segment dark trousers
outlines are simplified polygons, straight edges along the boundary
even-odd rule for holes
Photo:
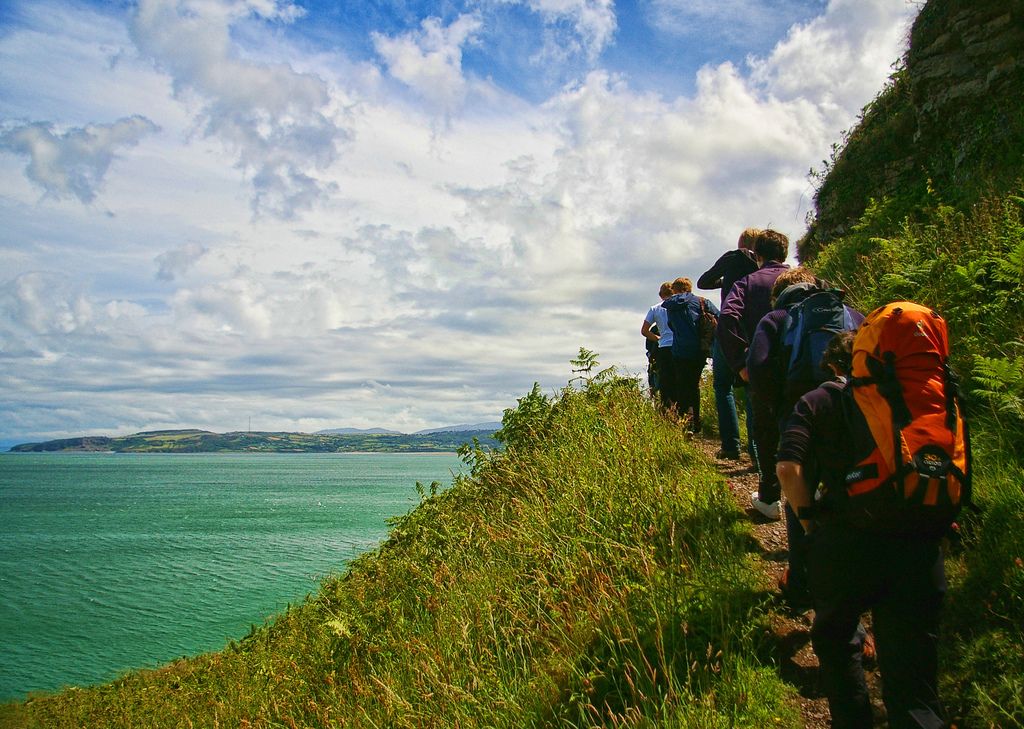
[[[656,363],[658,374],[660,395],[663,408],[669,410],[676,406],[677,392],[677,378],[674,360],[670,347],[659,347],[656,353]]]
[[[780,436],[778,417],[773,409],[759,401],[756,394],[747,392],[753,399],[752,405],[753,425],[749,435],[756,444],[757,464],[759,475],[759,500],[765,503],[772,503],[780,500],[781,491],[776,472],[777,461],[776,457]]]
[[[807,556],[808,548],[805,539],[805,532],[788,500],[784,507],[784,514],[788,547],[788,554],[789,572],[787,589],[791,590],[795,595],[809,588],[808,577]]]
[[[874,534],[836,522],[822,524],[806,541],[815,614],[811,633],[813,646],[819,660],[822,685],[829,702],[833,728],[869,729],[872,725],[871,710],[861,662],[861,639],[858,632],[860,615],[867,610],[872,610],[878,663],[882,674],[883,696],[891,729],[938,729],[944,726],[937,688],[937,652],[939,615],[946,587],[941,546],[936,539],[908,538]]]
[[[706,363],[706,358],[700,356],[692,358],[675,358],[677,382],[677,411],[680,416],[684,416],[688,411],[693,411],[691,426],[694,431],[700,430],[700,378]]]

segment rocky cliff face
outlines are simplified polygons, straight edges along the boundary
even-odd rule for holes
[[[809,258],[833,237],[841,234],[864,212],[870,200],[924,189],[930,183],[945,201],[967,206],[982,193],[1007,189],[1024,173],[1024,0],[929,0],[915,21],[903,68],[894,75],[890,86],[866,108],[861,121],[834,156],[815,197],[816,216],[799,248],[801,260]]]
[[[1024,2],[967,2],[931,2],[921,13],[913,29],[906,67],[910,85],[910,93],[918,124],[914,139],[916,143],[944,136],[947,128],[963,133],[958,140],[956,162],[960,164],[967,160],[972,146],[990,145],[999,139],[980,139],[969,133],[972,117],[983,116],[986,108],[999,107],[1009,116],[1021,114],[1024,102],[1021,92],[1021,80],[1024,69]],[[1010,131],[1006,123],[990,130],[1000,138]],[[1018,136],[1016,152],[1021,153]]]

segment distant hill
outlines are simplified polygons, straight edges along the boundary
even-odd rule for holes
[[[453,452],[476,437],[485,446],[498,447],[498,441],[480,430],[444,430],[432,433],[403,434],[391,432],[373,432],[361,431],[342,433],[233,432],[221,434],[192,429],[186,430],[152,431],[117,437],[89,436],[15,445],[11,452],[81,452],[85,451],[131,453],[291,452],[315,452],[324,453],[349,452]]]
[[[484,423],[452,425],[416,431],[415,435],[420,435],[447,432],[478,432],[487,431],[493,433],[501,429],[503,423],[499,422],[482,422]]]
[[[460,424],[443,426],[415,431],[411,435],[425,435],[450,432],[470,432],[474,433],[483,432],[494,433],[503,426],[499,421],[470,424]],[[405,433],[378,427],[362,429],[348,427],[342,428],[327,429],[316,431],[316,434],[359,435],[371,435],[375,434],[386,435],[404,435]]]

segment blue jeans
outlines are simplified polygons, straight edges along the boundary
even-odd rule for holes
[[[740,452],[740,438],[739,425],[733,389],[735,375],[729,366],[716,338],[712,347],[712,363],[713,387],[718,418],[721,447],[723,451]],[[748,413],[748,427],[750,422]]]

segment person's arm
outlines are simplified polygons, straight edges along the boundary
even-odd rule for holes
[[[747,343],[741,327],[741,320],[744,307],[744,298],[746,294],[746,279],[740,279],[733,286],[722,306],[717,331],[719,344],[731,369],[746,380],[746,359]]]
[[[776,475],[791,507],[800,520],[805,532],[809,533],[812,525],[807,510],[813,503],[813,491],[817,489],[817,479],[812,483],[808,483],[808,464],[814,465],[814,439],[825,437],[822,430],[822,405],[828,405],[830,395],[825,395],[823,388],[818,388],[800,399],[787,419],[781,430],[777,454]]]
[[[776,474],[790,507],[799,518],[812,504],[812,496],[804,475],[804,468],[801,463],[793,461],[778,461],[776,469]],[[813,523],[810,519],[800,518],[800,522],[805,534],[809,534],[813,528]]]
[[[726,256],[722,255],[709,270],[700,275],[696,284],[697,288],[705,290],[720,289],[723,284],[723,275],[725,267]]]
[[[774,408],[781,393],[781,385],[777,371],[776,352],[777,343],[781,335],[780,328],[786,318],[774,309],[758,323],[748,349],[746,363],[747,373],[752,392]]]
[[[641,329],[641,334],[647,339],[656,342],[658,342],[660,338],[658,334],[651,332],[652,323],[645,319]]]

